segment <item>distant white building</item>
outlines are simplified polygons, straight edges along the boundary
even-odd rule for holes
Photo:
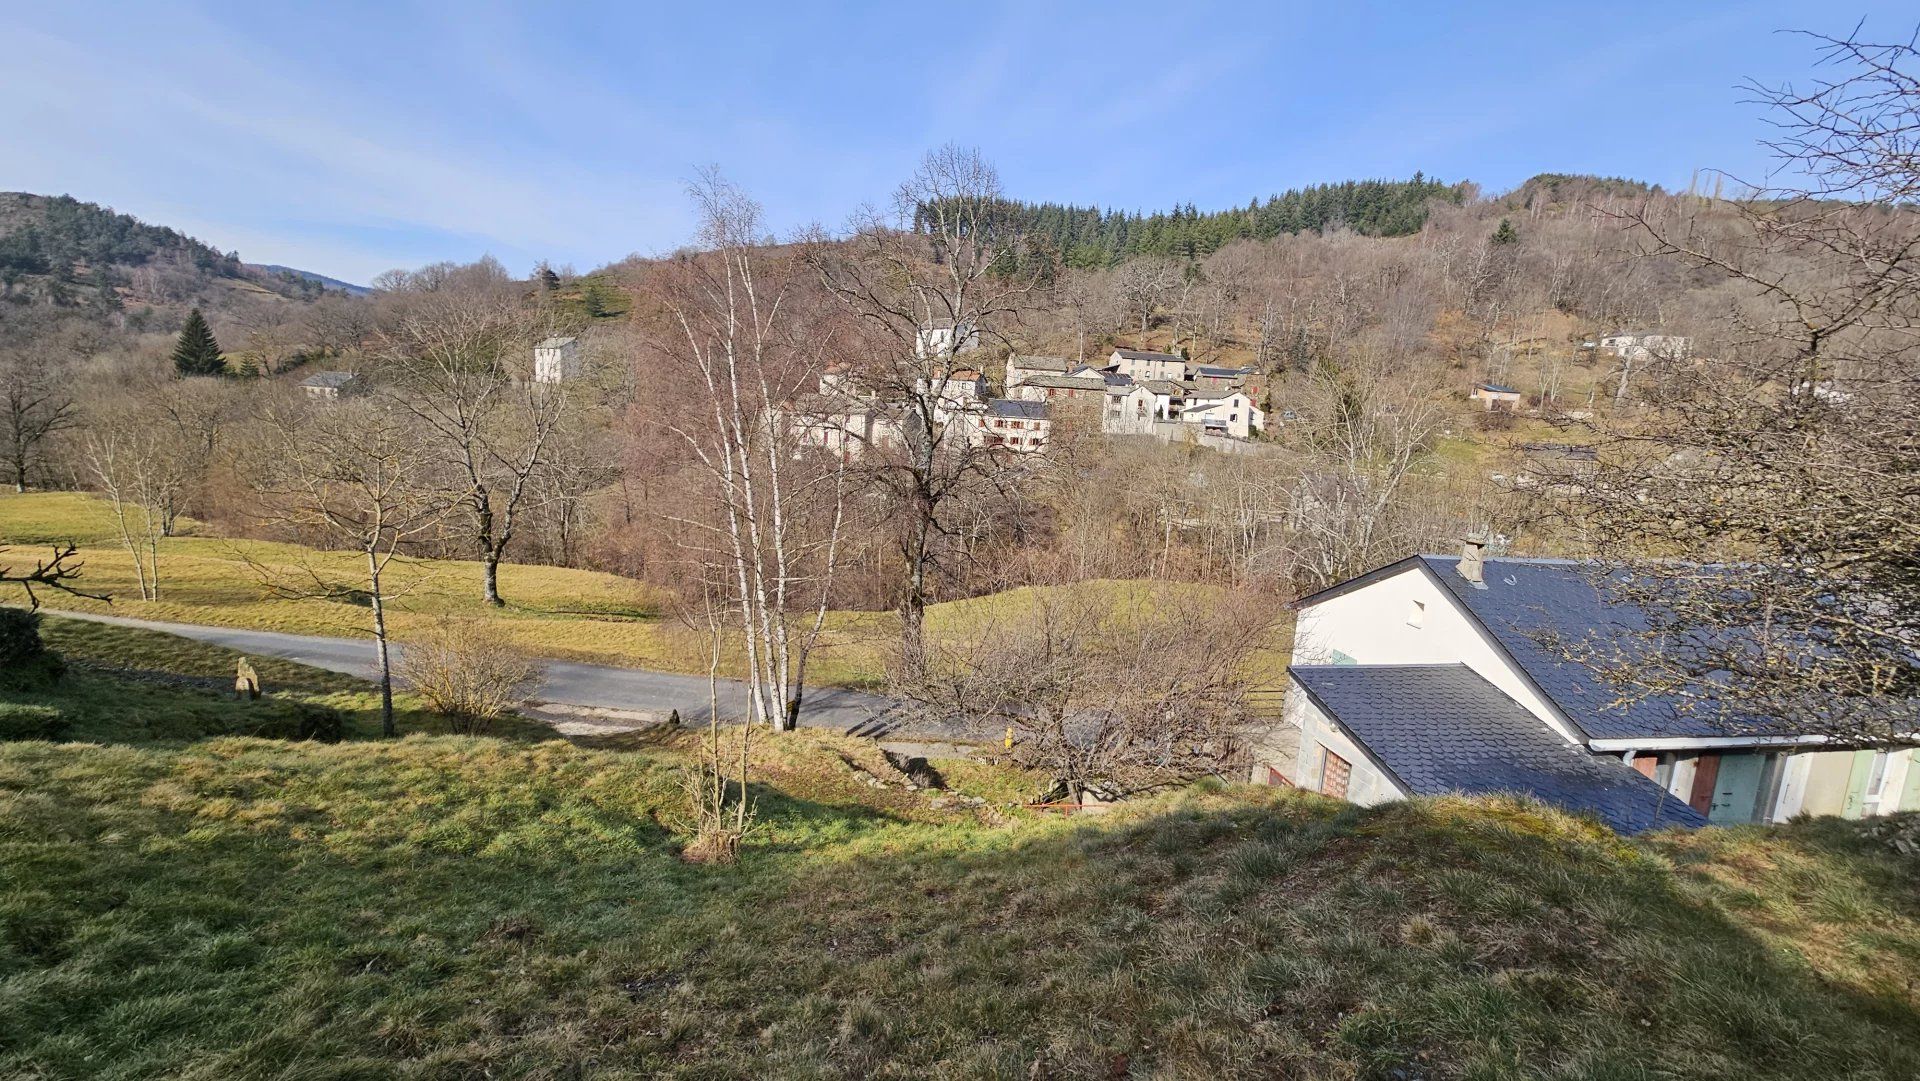
[[[1490,411],[1499,410],[1513,411],[1519,408],[1523,396],[1518,389],[1506,385],[1482,382],[1475,384],[1470,394],[1471,399],[1481,403],[1485,409]]]
[[[1265,430],[1265,414],[1244,391],[1235,390],[1224,394],[1201,396],[1189,395],[1182,406],[1179,415],[1181,422],[1199,425],[1204,431],[1243,440],[1250,438],[1253,432]]]
[[[1685,359],[1691,352],[1691,341],[1689,337],[1648,330],[1621,330],[1605,335],[1600,340],[1601,349],[1631,361],[1644,361],[1652,359]]]
[[[352,393],[359,387],[356,373],[344,371],[323,371],[314,373],[302,381],[299,386],[304,395],[310,398],[331,401]]]
[[[921,378],[915,380],[915,395],[932,398],[934,418],[938,423],[947,423],[956,416],[979,412],[987,398],[987,384],[983,373],[971,368],[960,368],[943,377]]]
[[[978,349],[980,341],[980,333],[977,327],[964,322],[956,326],[951,323],[937,324],[919,330],[916,351],[921,358],[963,354]]]
[[[577,339],[573,337],[555,337],[546,338],[534,347],[534,382],[552,384],[578,378],[582,370]]]

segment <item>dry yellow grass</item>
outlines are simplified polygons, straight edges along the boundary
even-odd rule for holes
[[[41,598],[50,609],[110,613],[129,617],[316,635],[370,637],[370,610],[346,601],[280,598],[269,589],[261,569],[295,580],[317,575],[344,588],[364,584],[359,556],[276,543],[206,536],[194,525],[161,543],[161,595],[158,601],[140,601],[130,556],[119,546],[105,502],[92,495],[59,492],[0,495],[0,538],[15,563],[35,556],[34,547],[71,540],[80,545],[84,588],[112,596],[112,604],[47,592]],[[480,619],[521,649],[545,657],[683,672],[705,672],[708,654],[705,638],[672,616],[668,597],[646,583],[600,572],[535,565],[503,564],[499,582],[508,607],[492,609],[480,602],[480,563],[463,560],[416,560],[397,565],[390,577],[400,594],[390,613],[391,632],[400,640],[445,615]],[[930,607],[928,634],[977,628],[987,620],[1014,620],[1041,595],[1061,590],[1091,591],[1118,604],[1189,602],[1215,587],[1163,582],[1097,581],[1028,588]],[[899,630],[891,612],[839,611],[830,614],[821,649],[808,673],[810,681],[825,685],[868,686],[881,682]],[[1284,679],[1286,612],[1275,611],[1281,622],[1270,648],[1255,659],[1260,680]]]

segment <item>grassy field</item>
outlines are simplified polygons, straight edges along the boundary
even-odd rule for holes
[[[1629,841],[1536,807],[1496,802],[1424,801],[1364,812],[1305,795],[1194,791],[1095,820],[1036,821],[936,805],[936,796],[854,784],[837,740],[791,739],[755,788],[764,828],[736,869],[690,867],[676,859],[674,771],[660,755],[445,737],[319,746],[230,737],[170,749],[36,744],[0,745],[0,1075],[50,1078],[249,1077],[1261,1077],[1910,1078],[1920,1071],[1920,875],[1849,823],[1832,822]]]
[[[759,1077],[1912,1078],[1920,1067],[1920,860],[1896,852],[1867,825],[1830,820],[1623,839],[1592,823],[1514,800],[1420,800],[1370,811],[1295,792],[1206,784],[1107,814],[1062,821],[1020,809],[1039,781],[980,761],[936,763],[956,791],[908,790],[871,743],[813,732],[762,738],[752,786],[759,826],[731,869],[682,863],[680,778],[693,736],[635,737],[624,750],[580,747],[528,726],[485,738],[433,735],[434,718],[414,713],[408,738],[320,743],[238,736],[275,702],[235,703],[192,681],[224,678],[232,655],[164,635],[49,619],[46,637],[77,666],[66,687],[30,700],[93,710],[84,742],[0,741],[0,1078]],[[278,694],[352,704],[369,690],[351,679],[269,660],[261,673]]]
[[[365,607],[342,601],[280,598],[270,594],[256,565],[299,577],[311,570],[332,582],[359,584],[360,561],[350,553],[316,551],[298,546],[197,535],[191,522],[184,535],[162,541],[160,601],[140,601],[130,556],[119,545],[105,501],[83,493],[0,494],[0,542],[13,547],[6,557],[17,562],[33,558],[41,546],[71,540],[80,545],[85,589],[112,595],[112,604],[42,590],[42,600],[51,609],[106,612],[130,617],[320,635],[371,637],[371,616]],[[705,672],[708,656],[704,639],[667,614],[667,599],[642,582],[598,572],[532,565],[502,565],[499,581],[509,607],[493,610],[479,601],[480,564],[468,560],[420,560],[399,567],[393,577],[404,594],[393,604],[392,634],[401,639],[446,615],[484,619],[504,638],[538,656],[695,673]],[[879,684],[899,631],[893,613],[831,612],[821,652],[808,674],[815,683],[854,686]],[[1036,591],[1032,589],[932,606],[928,618],[929,635],[1011,615]],[[1172,584],[1094,582],[1059,588],[1091,590],[1119,601],[1142,593],[1205,588]],[[1267,676],[1284,670],[1283,646],[1260,661]]]

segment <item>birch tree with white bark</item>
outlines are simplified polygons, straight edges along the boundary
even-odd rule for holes
[[[712,513],[681,519],[693,531],[698,558],[725,569],[728,609],[737,622],[748,690],[748,721],[788,731],[799,723],[808,665],[821,638],[839,559],[849,491],[847,457],[802,448],[778,408],[816,382],[831,331],[803,310],[795,259],[765,244],[760,206],[710,169],[689,190],[701,219],[701,251],[681,256],[659,276],[667,331],[658,346],[689,394],[667,427],[686,444]]]

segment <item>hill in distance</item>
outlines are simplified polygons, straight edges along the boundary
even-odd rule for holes
[[[248,264],[248,268],[274,275],[285,275],[320,285],[323,289],[341,292],[354,296],[369,296],[374,291],[367,286],[357,285],[314,272],[275,264]]]
[[[234,251],[225,253],[180,232],[65,195],[51,196],[20,192],[0,192],[0,299],[21,303],[41,300],[57,307],[120,307],[134,304],[173,308],[194,305],[218,309],[250,298],[304,301],[320,297],[329,286],[302,272],[245,265]]]

